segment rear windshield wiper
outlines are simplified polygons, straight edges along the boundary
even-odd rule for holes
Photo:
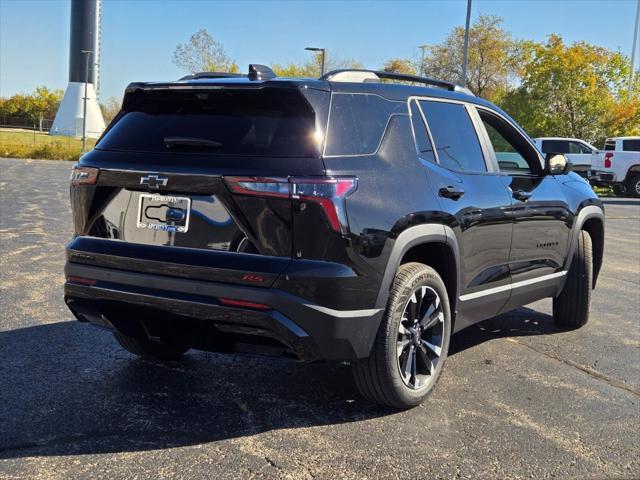
[[[166,147],[170,148],[178,146],[189,147],[201,147],[218,148],[223,146],[223,144],[219,142],[211,140],[200,138],[192,137],[174,136],[164,137],[164,142]]]

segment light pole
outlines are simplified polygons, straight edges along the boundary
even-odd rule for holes
[[[86,142],[86,127],[87,105],[88,95],[89,65],[89,61],[90,55],[94,52],[91,50],[81,50],[81,53],[85,55],[85,69],[83,107],[83,124],[82,147],[82,151],[85,152]]]
[[[467,4],[466,21],[464,42],[463,53],[463,60],[461,80],[461,85],[466,87],[467,83],[467,72],[468,54],[469,32],[470,27],[471,7],[472,0],[467,0]]]
[[[311,47],[306,47],[305,50],[310,51],[317,52],[321,52],[321,63],[320,74],[321,78],[324,74],[325,66],[325,56],[326,52],[325,48]]]
[[[631,59],[631,66],[629,78],[629,86],[628,95],[630,99],[633,87],[633,82],[635,70],[635,58],[638,41],[638,34],[640,27],[640,0],[638,0],[637,3],[636,15],[634,31],[632,50]]]
[[[425,75],[424,63],[425,59],[425,51],[428,47],[428,45],[422,45],[418,47],[421,51],[421,58],[420,71],[420,75]]]

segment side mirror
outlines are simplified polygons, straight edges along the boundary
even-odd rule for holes
[[[572,169],[572,164],[569,162],[564,154],[556,153],[547,153],[545,159],[545,174],[550,175],[564,175],[569,173]]]

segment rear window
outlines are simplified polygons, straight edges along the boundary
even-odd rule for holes
[[[605,142],[604,149],[606,151],[614,151],[615,149],[615,141],[613,140],[608,140]]]
[[[623,140],[623,150],[626,151],[633,151],[640,152],[640,139],[631,139],[629,140]]]
[[[317,155],[317,142],[315,134],[315,117],[313,111],[298,90],[262,89],[247,91],[146,91],[136,93],[127,106],[127,111],[105,135],[98,144],[97,149],[148,152],[178,152],[182,153],[251,156],[272,156],[305,157]]]
[[[561,140],[546,140],[542,142],[541,149],[543,153],[552,153],[575,154],[587,154],[592,152],[586,145],[573,141]]]
[[[546,154],[547,153],[570,153],[569,148],[569,142],[561,140],[546,140],[542,142],[541,151]]]

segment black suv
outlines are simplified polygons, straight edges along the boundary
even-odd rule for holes
[[[350,361],[359,391],[372,401],[400,408],[418,405],[433,388],[446,359],[451,334],[474,323],[546,297],[553,297],[554,319],[560,326],[577,327],[587,322],[591,290],[595,286],[603,255],[604,219],[602,204],[587,183],[572,171],[563,155],[541,154],[523,130],[499,108],[450,83],[419,77],[361,70],[336,70],[319,79],[278,79],[269,68],[251,64],[248,75],[202,73],[167,83],[133,83],[127,88],[122,109],[92,151],[83,156],[72,172],[71,190],[75,235],[67,247],[65,302],[79,320],[111,329],[124,349],[149,358],[175,359],[189,349],[268,354],[306,361],[331,360]]]

